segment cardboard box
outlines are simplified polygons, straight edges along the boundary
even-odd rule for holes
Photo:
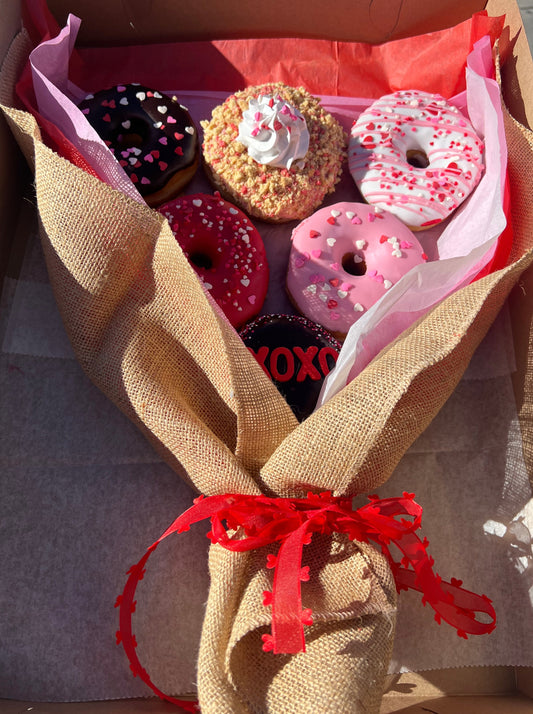
[[[123,44],[186,39],[204,39],[255,36],[304,36],[376,43],[444,28],[460,22],[484,7],[480,0],[449,0],[422,4],[414,0],[407,0],[392,11],[389,3],[376,4],[372,25],[366,22],[368,3],[337,0],[334,13],[320,1],[294,2],[248,3],[226,0],[214,14],[210,0],[200,0],[183,12],[182,6],[163,0],[153,0],[147,12],[145,0],[132,0],[128,3],[90,0],[50,0],[49,5],[61,25],[70,11],[84,18],[79,42],[88,45]],[[480,667],[407,674],[391,677],[382,705],[382,713],[460,712],[465,714],[520,713],[533,711],[533,668]],[[527,127],[533,127],[533,64],[515,0],[489,0],[485,7],[491,15],[506,14],[506,30],[501,42],[502,54],[509,54],[502,70],[504,100],[512,115]],[[9,240],[17,221],[28,172],[3,120],[0,127],[0,225],[4,226],[0,256],[1,273],[15,275],[16,264],[7,265],[7,256],[17,255]],[[147,712],[158,714],[176,709],[157,700],[140,700],[82,703],[43,703],[2,700],[0,710],[8,714],[25,711],[55,714],[106,714],[110,712]],[[518,366],[514,381],[517,404],[524,407],[524,382],[530,351],[529,333],[533,308],[533,270],[528,271],[509,299],[513,317],[515,348]],[[19,25],[18,2],[7,0],[1,3],[3,16],[0,56],[4,55]],[[523,426],[525,438],[532,437],[527,422]],[[350,22],[339,22],[340,17],[350,18]]]

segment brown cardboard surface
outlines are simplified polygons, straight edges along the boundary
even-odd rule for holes
[[[10,246],[7,239],[11,234],[16,220],[18,201],[21,191],[22,178],[25,172],[22,157],[13,139],[4,119],[0,117],[0,156],[3,160],[0,164],[0,195],[2,199],[0,203],[0,225],[3,229],[0,233],[0,286],[7,267],[7,261],[10,251]],[[4,4],[2,8],[2,22],[0,22],[0,58],[4,56],[12,39],[18,30],[20,25],[18,0]]]
[[[257,4],[244,4],[229,0],[224,5],[223,11],[215,15],[205,11],[213,5],[207,0],[201,0],[184,13],[182,5],[163,0],[132,0],[125,2],[102,0],[50,0],[50,6],[62,24],[68,11],[78,13],[84,20],[81,41],[86,42],[142,42],[178,37],[196,38],[253,35],[267,36],[281,34],[315,36],[314,28],[321,27],[320,36],[339,39],[379,41],[448,26],[463,19],[483,5],[476,0],[449,0],[445,2],[420,4],[419,0],[368,2],[339,1],[324,14],[324,3],[313,1],[302,3],[273,2],[260,9]],[[496,668],[470,668],[466,670],[448,670],[417,675],[402,675],[391,682],[382,707],[382,714],[418,714],[423,712],[484,714],[532,712],[531,700],[516,693],[516,688],[533,698],[533,673],[530,669]],[[533,126],[533,66],[524,33],[520,31],[520,14],[513,0],[490,0],[487,6],[491,14],[506,13],[510,27],[509,44],[512,59],[504,71],[508,89],[506,100],[514,116]],[[135,714],[163,714],[179,711],[176,707],[157,700],[131,700],[127,701],[58,704],[0,701],[0,711],[9,714],[30,711],[39,714],[101,714],[128,712]],[[7,134],[0,130],[0,156],[9,158],[0,169],[0,196],[7,197],[0,205],[0,217],[11,208],[16,189],[10,189],[12,173],[5,167],[18,165],[18,160]],[[533,286],[533,273],[525,276],[513,297],[520,324],[531,324],[531,300],[527,299]],[[9,14],[2,16],[0,53],[1,57],[17,25],[16,2],[8,0]],[[522,339],[517,342],[517,355],[527,360],[530,336],[522,334]],[[168,12],[176,16],[176,24],[168,23]],[[344,21],[351,14],[352,23]]]
[[[238,37],[260,37],[283,36],[320,37],[328,39],[364,41],[375,43],[452,26],[483,8],[483,0],[441,0],[437,3],[422,3],[417,0],[338,0],[334,3],[327,3],[322,0],[297,0],[289,3],[284,0],[273,0],[268,3],[243,3],[239,0],[227,0],[216,7],[211,0],[200,0],[186,5],[168,0],[129,0],[125,2],[102,0],[51,0],[49,6],[62,25],[69,12],[75,12],[84,20],[80,38],[81,43],[136,43],[176,39],[202,39]]]
[[[483,696],[439,697],[427,699],[415,700],[407,696],[389,700],[385,699],[379,714],[532,714],[532,701],[520,695],[511,695],[509,696]]]

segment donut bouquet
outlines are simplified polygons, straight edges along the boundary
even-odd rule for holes
[[[341,96],[334,85],[316,87],[312,67],[318,41],[268,40],[272,53],[292,47],[299,57],[290,82],[268,75],[272,64],[240,67],[241,42],[232,57],[246,86],[198,88],[191,79],[192,63],[179,77],[120,76],[119,50],[86,55],[92,74],[43,78],[43,68],[54,66],[55,53],[72,48],[80,22],[71,15],[66,26],[36,47],[21,74],[19,97],[30,107],[29,80],[38,103],[32,112],[7,111],[23,138],[31,134],[36,156],[36,182],[48,269],[72,345],[86,373],[142,431],[170,466],[195,488],[197,499],[130,570],[125,585],[117,575],[118,638],[136,675],[157,694],[192,710],[194,705],[163,693],[141,663],[132,629],[135,596],[148,559],[163,539],[206,519],[211,521],[209,566],[211,581],[202,633],[197,679],[201,712],[278,712],[294,694],[294,712],[319,711],[378,712],[393,641],[398,589],[418,589],[440,619],[464,636],[493,632],[496,614],[489,599],[435,575],[425,541],[417,536],[422,510],[409,492],[354,508],[353,496],[373,492],[390,477],[408,447],[432,420],[451,393],[488,326],[526,264],[511,246],[505,211],[506,144],[499,97],[493,75],[492,44],[502,29],[502,19],[483,16],[469,23],[464,56],[450,52],[440,77],[396,86],[392,74],[403,45],[390,44],[390,87],[378,92],[353,70],[343,79],[343,65],[332,55],[336,83],[352,82]],[[463,28],[438,35],[445,46],[456,47]],[[345,42],[355,64],[358,50],[367,62],[369,47]],[[36,116],[54,151],[31,132]],[[170,67],[152,46],[150,67]],[[186,684],[173,682],[172,694],[186,694]],[[137,68],[144,68],[145,49],[138,47]],[[218,77],[216,65],[201,76]]]

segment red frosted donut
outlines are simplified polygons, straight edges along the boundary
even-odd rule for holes
[[[197,129],[187,109],[181,105],[175,97],[171,98],[157,91],[134,83],[112,87],[87,96],[80,104],[79,108],[93,127],[108,146],[148,204],[153,207],[163,204],[178,195],[192,178],[199,164],[199,145]]]
[[[217,195],[195,194],[181,197],[164,205],[158,209],[168,220],[173,233],[195,271],[234,327],[239,327],[256,315],[263,305],[268,288],[269,270],[263,242],[259,233],[243,212]]]
[[[391,214],[360,203],[340,203],[320,209],[293,230],[287,278],[287,290],[295,306],[303,315],[320,324],[340,338],[344,337],[353,323],[380,298],[395,283],[413,267],[428,260],[421,245],[412,232],[398,219]]]

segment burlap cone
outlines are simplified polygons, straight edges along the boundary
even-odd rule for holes
[[[14,109],[13,82],[29,51],[23,34],[14,43],[3,70],[0,102],[15,135],[34,171],[41,235],[51,281],[72,345],[85,372],[146,435],[180,475],[189,478],[199,491],[208,495],[231,492],[302,496],[310,489],[349,495],[374,489],[387,479],[404,453],[446,401],[515,282],[533,258],[531,222],[532,189],[529,183],[533,137],[507,116],[515,241],[510,266],[457,292],[394,342],[360,376],[300,426],[289,408],[205,293],[160,214],[134,202],[57,156],[41,141],[39,129],[30,114]],[[394,631],[395,587],[383,557],[368,546],[332,538],[315,540],[306,555],[312,577],[302,588],[304,606],[313,608],[315,624],[307,630],[307,653],[290,657],[261,652],[261,635],[269,624],[269,612],[262,604],[262,591],[271,588],[264,553],[231,554],[214,545],[210,556],[211,587],[202,637],[198,677],[200,705],[205,714],[240,712],[378,712]]]

